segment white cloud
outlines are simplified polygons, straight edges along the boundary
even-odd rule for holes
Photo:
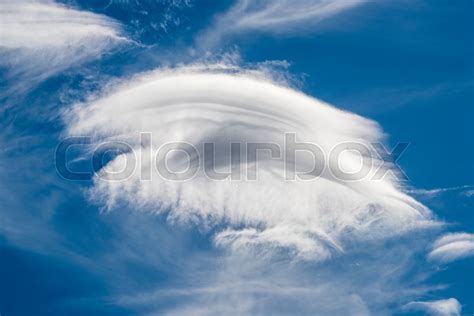
[[[179,270],[184,281],[174,281],[169,283],[169,287],[160,284],[155,290],[139,289],[126,295],[119,295],[116,299],[116,304],[140,311],[151,311],[156,315],[214,315],[226,313],[238,313],[242,315],[391,315],[400,311],[400,306],[415,299],[433,289],[422,285],[423,278],[410,277],[410,267],[414,264],[412,255],[423,248],[423,242],[416,240],[408,245],[400,243],[395,247],[388,248],[384,245],[365,244],[352,251],[324,262],[295,262],[286,256],[280,256],[276,259],[265,257],[260,253],[247,255],[240,252],[213,253],[211,258],[196,257],[179,261],[187,264]],[[167,306],[162,303],[168,301],[178,301],[183,303],[176,306]]]
[[[434,242],[431,252],[428,254],[428,258],[431,260],[440,262],[445,263],[468,257],[474,255],[474,234],[462,233],[450,233],[440,238]]]
[[[473,197],[474,195],[474,190],[466,190],[468,191],[462,192],[462,196],[463,195],[467,197]]]
[[[230,34],[234,34],[242,32],[256,31],[279,34],[311,33],[317,30],[321,22],[332,17],[347,11],[366,2],[366,0],[286,0],[264,1],[238,0],[228,11],[217,17],[215,23],[205,32],[198,39],[199,45],[206,48],[211,47],[220,42],[222,38]]]
[[[267,1],[257,1],[241,0],[225,15],[224,19],[231,22],[230,27],[239,30],[260,30],[272,32],[280,32],[285,33],[293,31],[294,28],[304,23],[306,27],[313,26],[322,20],[338,14],[363,3],[365,0],[303,0],[293,1],[289,0]]]
[[[418,301],[409,303],[404,306],[408,310],[419,310],[424,311],[430,315],[441,316],[456,316],[460,315],[461,311],[461,305],[454,297],[449,299],[440,300],[434,301]]]
[[[217,245],[243,251],[258,249],[271,254],[274,250],[290,249],[297,257],[320,260],[344,251],[345,241],[381,240],[433,222],[429,210],[401,191],[395,177],[388,175],[381,181],[362,180],[346,182],[339,180],[326,168],[321,177],[311,181],[284,181],[284,164],[258,155],[258,181],[210,180],[200,169],[192,180],[179,182],[165,180],[154,172],[152,181],[141,181],[139,170],[153,170],[151,159],[143,159],[136,171],[126,181],[104,181],[97,178],[91,194],[93,198],[112,208],[117,202],[125,202],[134,208],[168,214],[169,219],[174,221],[195,222],[204,227],[219,227],[214,237]],[[235,142],[271,142],[284,148],[284,133],[295,132],[299,140],[318,144],[327,155],[336,144],[353,141],[368,146],[370,142],[378,141],[384,136],[375,122],[347,112],[341,111],[325,103],[287,87],[274,84],[265,74],[228,68],[224,71],[207,67],[185,67],[177,70],[162,70],[146,74],[124,83],[88,104],[79,105],[66,115],[70,134],[93,135],[98,142],[111,139],[128,141],[137,153],[148,148],[141,148],[137,132],[153,132],[153,151],[170,141],[183,141],[194,145],[202,153],[203,143],[210,142],[220,145]],[[340,161],[345,170],[359,166],[360,156],[349,153]],[[118,156],[107,165],[108,170],[121,170],[124,160],[133,158],[132,152]],[[217,157],[223,171],[229,169],[230,153],[221,147]],[[168,161],[173,167],[182,168],[186,163],[175,154]],[[302,159],[297,161],[297,168],[308,171],[314,162]],[[372,175],[376,170],[365,164],[361,167]],[[245,177],[248,165],[242,162],[241,176]],[[373,159],[374,165],[380,165],[380,161]],[[191,164],[200,164],[195,158]]]
[[[417,189],[407,190],[408,193],[416,195],[424,196],[428,198],[432,198],[444,193],[456,191],[460,191],[462,195],[469,197],[469,192],[473,190],[469,190],[474,186],[470,185],[461,185],[463,186],[447,187],[442,188],[426,189]]]
[[[311,183],[282,181],[282,167],[261,159],[263,175],[255,183],[211,181],[201,173],[188,183],[169,182],[155,176],[152,181],[141,181],[137,173],[124,182],[106,182],[96,179],[91,197],[112,208],[117,202],[125,202],[134,208],[168,215],[168,219],[195,223],[211,229],[213,242],[226,251],[204,259],[202,255],[190,256],[178,234],[166,231],[150,217],[117,219],[110,227],[121,227],[116,243],[97,254],[77,258],[59,247],[60,233],[43,237],[58,244],[54,251],[107,275],[121,296],[124,291],[137,292],[149,287],[134,281],[129,262],[168,274],[174,282],[170,269],[181,276],[185,289],[163,289],[149,296],[121,298],[120,305],[163,304],[163,296],[187,299],[169,313],[197,315],[239,312],[247,314],[275,314],[284,310],[294,314],[296,308],[302,314],[348,314],[355,315],[386,314],[389,307],[427,291],[401,282],[401,274],[407,271],[415,247],[396,251],[379,248],[373,244],[409,230],[432,224],[430,211],[403,192],[395,178],[388,176],[382,181],[341,182],[326,172],[321,179]],[[206,141],[271,141],[282,146],[282,132],[294,131],[304,141],[317,142],[327,151],[340,141],[356,141],[365,144],[383,139],[383,134],[376,123],[356,115],[341,111],[319,100],[275,83],[268,73],[245,71],[221,65],[217,67],[192,67],[152,72],[122,83],[87,104],[79,105],[66,115],[70,134],[93,134],[98,142],[109,139],[126,139],[138,150],[143,148],[135,136],[138,131],[153,132],[153,149],[170,140],[185,140],[199,147]],[[24,64],[15,73],[46,77],[70,66],[98,56],[124,39],[117,24],[105,17],[75,10],[50,2],[0,2],[0,37],[4,59],[10,66]],[[248,9],[236,29],[284,32],[316,16],[303,12],[302,3],[266,2],[259,12]],[[44,232],[34,233],[35,238],[14,226],[10,218],[0,229],[31,247],[31,240],[42,240],[41,250],[45,252],[46,241],[36,238]],[[281,249],[299,258],[318,260],[331,258],[329,264],[265,260]],[[415,306],[435,306],[439,310],[452,310],[455,303],[411,302]],[[344,3],[332,7],[328,6],[314,22],[343,10]],[[275,6],[281,10],[285,5],[290,17],[283,19],[273,16]],[[116,158],[106,166],[115,171],[128,154]],[[357,165],[357,157],[351,155],[341,162],[346,167]],[[143,160],[142,169],[151,168],[151,161]],[[222,152],[219,157],[225,162],[230,157]],[[19,215],[13,219],[26,225]],[[364,253],[353,254],[354,246]]]
[[[1,0],[0,5],[0,55],[2,59],[1,66],[9,69],[9,78],[20,75],[29,75],[28,80],[45,78],[74,64],[80,63],[86,60],[100,56],[103,52],[126,40],[120,33],[120,26],[115,22],[107,17],[66,7],[50,1],[21,0],[17,1]],[[22,77],[24,81],[27,77]]]

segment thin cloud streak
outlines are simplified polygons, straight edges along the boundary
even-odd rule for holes
[[[419,311],[423,311],[430,315],[437,316],[460,316],[462,307],[460,303],[454,298],[447,299],[434,301],[421,301],[411,302],[405,305],[404,309],[406,310]]]
[[[300,35],[314,32],[319,28],[319,24],[326,20],[338,15],[367,2],[366,0],[302,0],[294,1],[288,0],[260,1],[238,0],[228,11],[217,17],[213,25],[206,30],[198,37],[197,42],[198,47],[205,50],[217,47],[220,42],[229,36],[245,32],[261,32],[279,35]]]
[[[429,189],[414,189],[406,190],[406,192],[411,194],[425,196],[431,198],[431,197],[435,197],[443,193],[455,191],[461,191],[461,194],[468,196],[471,191],[470,189],[474,188],[474,186],[472,185],[463,185],[461,186],[448,187]]]
[[[446,263],[469,257],[474,255],[474,234],[464,233],[451,233],[441,237],[434,242],[432,249],[428,255],[428,258],[432,261]]]

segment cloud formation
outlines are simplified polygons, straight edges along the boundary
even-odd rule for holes
[[[416,262],[412,256],[427,245],[422,238],[401,241],[388,250],[385,240],[434,223],[428,209],[406,194],[392,173],[376,183],[369,180],[374,170],[391,171],[372,150],[368,152],[375,169],[362,160],[361,168],[370,174],[359,182],[343,181],[327,170],[315,181],[285,181],[285,166],[263,154],[254,160],[230,163],[233,157],[222,147],[231,142],[263,142],[285,147],[284,133],[295,133],[299,142],[317,143],[326,154],[341,142],[356,142],[370,148],[370,143],[384,140],[384,135],[376,122],[343,111],[276,81],[271,74],[220,65],[161,70],[143,74],[106,89],[87,103],[78,105],[65,115],[69,134],[93,135],[96,143],[112,140],[124,140],[132,145],[133,152],[127,151],[108,162],[94,181],[90,197],[111,210],[123,202],[134,209],[166,215],[168,220],[195,224],[210,233],[211,241],[225,253],[212,249],[206,254],[190,255],[183,236],[148,214],[132,215],[117,212],[88,239],[77,238],[79,246],[68,240],[65,252],[60,241],[68,236],[69,226],[56,231],[58,225],[47,227],[51,234],[33,230],[26,216],[8,217],[2,212],[0,230],[25,248],[38,249],[66,257],[110,278],[110,288],[115,287],[119,305],[163,310],[180,315],[219,314],[237,312],[244,314],[349,314],[353,315],[388,314],[406,302],[418,299],[430,289],[420,286],[421,278],[407,278],[406,274]],[[3,66],[18,66],[15,74],[44,78],[73,65],[99,56],[109,49],[126,40],[120,34],[120,26],[106,17],[79,11],[46,1],[2,1],[0,19]],[[224,17],[231,25],[227,32],[259,31],[282,34],[304,26],[313,27],[322,20],[347,10],[364,1],[288,1],[258,2],[240,1]],[[154,169],[156,162],[143,155],[157,150],[169,141],[183,141],[197,147],[200,159],[192,157],[190,164],[208,164],[203,157],[203,144],[210,142],[218,146],[216,167],[220,173],[235,168],[243,178],[257,164],[261,173],[256,181],[216,181],[199,172],[188,182],[168,181],[157,175]],[[466,243],[472,246],[472,234],[450,234],[468,236],[439,239],[429,256],[444,263],[465,256]],[[56,193],[39,200],[18,192],[17,186],[6,183],[0,190],[2,195],[14,198],[35,211],[37,202],[50,211],[57,209]],[[446,300],[408,303],[407,309],[422,310],[438,315],[458,315],[462,308],[454,298]],[[114,182],[101,179],[107,170],[119,171],[123,162],[133,158],[138,153],[138,171],[153,172],[152,180],[144,180],[141,173],[134,173],[126,181]],[[345,170],[358,170],[360,157],[350,153],[338,161]],[[19,157],[10,158],[0,172],[17,180],[16,168]],[[173,153],[166,162],[178,169],[186,165],[181,156]],[[311,160],[306,157],[294,162],[298,170],[312,169]],[[35,187],[46,190],[45,177],[34,173]],[[151,132],[154,139],[148,144],[139,140],[137,132]],[[117,239],[99,235],[103,227],[116,229]],[[99,249],[81,249],[85,239]],[[161,286],[157,292],[144,293],[155,284]],[[39,156],[35,151],[35,159],[49,161],[49,156]],[[21,205],[12,202],[8,204],[18,211]],[[169,283],[159,283],[165,273]],[[438,194],[440,190],[419,193]],[[177,298],[184,304],[173,305]],[[33,37],[30,29],[39,30]],[[69,191],[80,192],[76,186]],[[33,185],[29,178],[23,182]],[[158,163],[166,159],[158,156]]]
[[[462,307],[460,303],[454,298],[441,300],[433,301],[418,301],[409,303],[405,305],[405,309],[410,310],[414,310],[423,311],[430,315],[439,316],[456,316],[460,315]]]
[[[363,3],[365,0],[323,0],[309,1],[305,0],[295,1],[286,0],[270,1],[259,1],[239,0],[231,10],[225,14],[223,19],[230,22],[230,28],[237,30],[258,30],[279,33],[288,33],[293,31],[297,27],[306,24],[306,27],[313,26],[322,20],[338,14]]]
[[[156,174],[155,163],[163,163],[165,157],[159,155],[155,161],[142,154],[137,161],[139,166],[129,178],[123,181],[104,181],[97,177],[92,192],[92,198],[112,209],[116,204],[125,202],[133,208],[168,214],[170,221],[195,222],[200,226],[215,230],[214,242],[226,249],[271,251],[285,249],[294,252],[295,256],[320,260],[344,251],[344,243],[365,240],[380,240],[432,223],[430,211],[400,190],[396,177],[389,173],[380,181],[369,180],[379,167],[386,172],[391,168],[382,163],[373,152],[368,152],[372,159],[361,161],[359,154],[347,151],[338,162],[343,170],[365,170],[368,176],[357,181],[341,181],[325,167],[320,177],[309,181],[286,181],[285,176],[285,164],[264,154],[257,155],[254,161],[240,161],[231,164],[230,142],[239,142],[243,144],[265,142],[285,149],[285,133],[295,133],[298,142],[316,143],[326,155],[339,143],[356,142],[370,149],[370,143],[382,140],[383,135],[376,123],[360,116],[339,110],[321,101],[285,86],[274,83],[268,75],[258,72],[203,66],[154,71],[125,82],[89,103],[78,105],[65,115],[70,135],[93,135],[96,141],[117,140],[127,141],[134,150],[115,157],[103,170],[121,171],[125,161],[133,161],[135,155],[150,151],[138,140],[138,132],[152,132],[152,153],[168,142],[185,142],[197,148],[197,155],[188,161],[176,151],[166,157],[166,162],[172,170],[182,170],[188,165],[208,164],[203,151],[204,143],[215,143],[215,160],[218,172],[237,169],[242,181],[231,179],[212,180],[200,168],[191,180],[183,181],[170,181]],[[301,157],[292,162],[297,170],[312,170],[313,160]],[[258,178],[254,181],[244,180],[254,165],[258,165]],[[143,170],[154,173],[151,181],[143,181]],[[329,165],[335,162],[328,158]]]
[[[446,263],[474,255],[474,234],[464,233],[450,233],[436,240],[433,245],[431,252],[428,254],[428,258],[433,261],[441,262],[442,263]]]
[[[469,197],[471,192],[472,192],[473,185],[461,185],[463,186],[447,187],[443,188],[425,189],[417,189],[407,190],[408,193],[415,195],[423,196],[429,198],[437,197],[441,194],[454,191],[459,191],[461,195],[463,195]]]
[[[120,35],[121,31],[119,25],[107,17],[70,8],[52,1],[18,0],[20,1],[1,0],[0,5],[0,46],[1,66],[9,69],[9,78],[21,75],[28,75],[28,78],[22,77],[22,79],[43,79],[74,64],[80,63],[86,60],[100,56],[103,52],[127,40]]]
[[[296,1],[286,0],[265,1],[238,0],[228,11],[217,17],[214,24],[198,38],[198,42],[201,47],[209,48],[220,42],[226,36],[243,32],[256,31],[281,35],[312,33],[318,29],[321,22],[358,6],[366,2],[366,0],[300,0]]]

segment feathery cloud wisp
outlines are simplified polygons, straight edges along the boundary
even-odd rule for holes
[[[461,311],[461,305],[454,297],[449,299],[440,300],[434,301],[421,301],[411,302],[405,305],[405,310],[417,310],[424,311],[430,315],[439,316],[456,316],[460,315]]]
[[[434,242],[433,247],[431,251],[428,255],[429,260],[445,263],[468,257],[474,255],[474,234],[464,233],[450,233],[438,239]]]
[[[198,39],[198,45],[205,48],[209,48],[220,42],[225,36],[248,31],[257,31],[275,34],[280,34],[311,33],[318,29],[318,26],[322,21],[347,11],[366,2],[366,0],[303,0],[293,1],[289,0],[259,1],[239,0],[225,13],[217,17],[214,25],[202,34]]]
[[[314,25],[324,19],[335,15],[361,4],[365,0],[343,0],[291,1],[287,0],[269,1],[253,1],[243,0],[238,2],[225,16],[225,19],[232,21],[231,27],[240,30],[251,30],[253,29],[279,33],[284,33],[291,32],[296,27],[304,23],[308,25]]]
[[[9,78],[21,76],[22,80],[43,79],[70,66],[101,55],[105,51],[121,42],[126,42],[125,38],[120,35],[120,25],[109,18],[96,14],[77,10],[49,1],[20,0],[16,1],[2,0],[0,4],[0,53],[2,61],[0,65],[9,69]]]

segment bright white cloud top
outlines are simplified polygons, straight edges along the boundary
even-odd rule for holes
[[[357,181],[344,181],[334,176],[326,167],[319,178],[308,181],[286,181],[283,163],[264,154],[258,155],[255,161],[235,163],[232,168],[241,167],[242,181],[227,179],[211,180],[200,168],[192,179],[184,181],[165,180],[154,172],[151,182],[143,179],[137,170],[154,170],[155,162],[145,155],[137,160],[140,167],[125,181],[103,181],[97,178],[91,195],[111,208],[117,203],[125,202],[137,209],[143,209],[166,214],[173,220],[199,223],[206,227],[219,227],[214,238],[216,244],[234,249],[290,249],[299,257],[318,259],[327,258],[333,252],[343,252],[345,241],[382,239],[430,223],[430,211],[400,190],[396,179],[389,172],[381,181],[370,180],[378,168],[389,168],[376,159],[375,152],[368,152],[372,157],[373,168],[355,152],[348,151],[338,159],[342,170],[367,171],[367,176]],[[110,162],[103,170],[121,171],[125,160],[132,161],[135,154],[149,151],[139,143],[138,132],[152,132],[152,149],[156,150],[168,142],[185,142],[194,145],[201,159],[194,157],[190,161],[176,150],[166,158],[171,170],[184,170],[186,166],[207,163],[202,152],[204,143],[214,143],[219,173],[231,169],[229,147],[231,142],[249,143],[260,142],[276,144],[281,148],[285,148],[284,133],[296,133],[297,141],[317,144],[327,156],[336,145],[346,142],[355,142],[370,148],[370,143],[382,140],[383,135],[376,123],[362,117],[336,109],[328,104],[292,89],[272,82],[271,78],[262,73],[239,71],[224,71],[203,67],[190,67],[173,70],[162,70],[146,74],[123,83],[87,104],[78,105],[66,115],[70,135],[94,135],[97,142],[108,140],[126,140],[133,148],[134,152],[120,155]],[[295,169],[307,171],[312,168],[313,160],[298,155]],[[258,166],[258,181],[245,181],[246,173],[255,162]],[[165,158],[158,155],[157,163]]]
[[[466,233],[450,233],[436,240],[431,251],[428,255],[429,260],[445,263],[453,261],[471,256],[474,256],[474,235]]]
[[[105,51],[127,40],[120,35],[120,28],[118,24],[107,17],[66,7],[50,1],[21,0],[17,1],[1,0],[0,5],[0,53],[2,57],[2,64],[7,67],[11,67],[13,75],[26,72],[30,75],[36,75],[44,78],[71,65],[99,56]]]

